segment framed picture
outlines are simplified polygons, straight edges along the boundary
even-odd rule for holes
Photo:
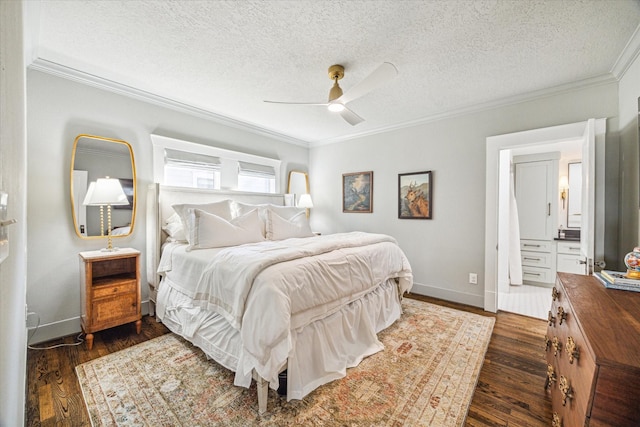
[[[403,219],[432,219],[433,206],[432,205],[432,171],[423,171],[425,172],[406,173],[398,175],[398,218]]]
[[[348,213],[372,213],[373,209],[373,171],[361,172],[343,174],[343,212]]]

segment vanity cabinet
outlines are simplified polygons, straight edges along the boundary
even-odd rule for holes
[[[580,263],[581,256],[580,253],[580,241],[557,241],[557,253],[556,266],[557,272],[562,272],[578,274],[585,274],[585,265]]]
[[[81,299],[82,310],[81,323],[82,328],[86,335],[87,348],[92,349],[94,332],[99,331],[135,321],[136,332],[140,334],[141,326],[140,252],[134,249],[119,249],[115,251],[88,251],[80,253]]]
[[[553,427],[593,426],[640,426],[640,406],[637,401],[640,393],[640,293],[605,288],[594,276],[558,273],[555,286],[552,290],[553,301],[548,316],[548,328],[545,338],[546,346],[547,378],[545,384],[546,392],[551,394],[553,420]]]
[[[534,282],[544,284],[553,284],[556,272],[555,267],[555,248],[552,241],[532,240],[521,240],[520,243],[522,266],[523,280],[527,282]]]

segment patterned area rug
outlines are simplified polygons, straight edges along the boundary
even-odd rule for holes
[[[201,351],[174,334],[169,334],[77,366],[76,370],[93,426],[296,426],[300,425],[311,426],[459,426],[463,425],[493,329],[494,319],[405,298],[403,302],[404,313],[400,320],[378,335],[386,349],[363,360],[359,366],[348,370],[345,378],[323,385],[300,401],[288,402],[269,389],[268,413],[258,416],[255,385],[248,389],[233,386],[233,373],[207,359]]]

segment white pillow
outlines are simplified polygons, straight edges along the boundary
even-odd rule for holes
[[[186,229],[188,229],[187,219],[187,210],[191,208],[194,209],[199,209],[208,213],[210,213],[220,217],[228,221],[232,219],[231,202],[230,200],[222,200],[224,201],[201,204],[178,204],[172,205],[173,209],[177,213]],[[187,236],[188,238],[188,231]]]
[[[204,211],[200,209],[188,208],[187,211],[189,219],[188,234],[189,245],[186,250],[196,249],[234,246],[249,243],[264,241],[261,223],[258,216],[258,211],[254,210],[232,220],[228,221],[221,217]]]
[[[282,240],[295,237],[310,237],[314,235],[310,228],[310,226],[305,211],[300,211],[289,218],[284,218],[274,211],[276,210],[268,209],[267,213],[268,219],[266,233],[267,240]]]
[[[166,221],[166,225],[162,226],[162,230],[165,231],[171,240],[172,241],[181,241],[186,242],[187,240],[185,229],[183,225],[182,221],[177,213],[173,213]]]

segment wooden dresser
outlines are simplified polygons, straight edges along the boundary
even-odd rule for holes
[[[558,272],[549,318],[549,325],[545,339],[547,347],[546,353],[547,371],[546,390],[551,394],[553,410],[552,425],[568,427],[585,426],[640,426],[640,293],[605,288],[595,277]]]

